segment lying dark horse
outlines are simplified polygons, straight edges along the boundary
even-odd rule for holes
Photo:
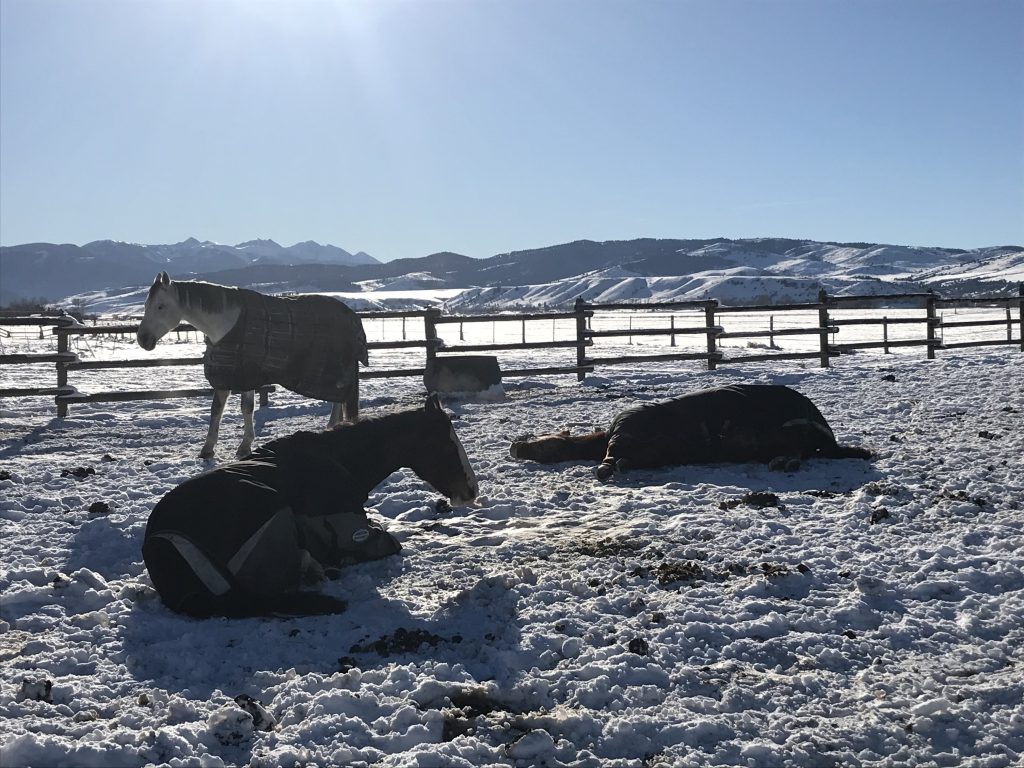
[[[462,446],[436,396],[429,397],[424,409],[385,415],[319,433],[301,432],[266,443],[247,460],[225,464],[188,480],[166,494],[154,508],[146,528],[142,553],[156,590],[170,609],[194,616],[288,616],[336,613],[345,609],[345,602],[319,592],[299,590],[301,585],[321,579],[324,569],[398,553],[399,543],[378,526],[368,521],[363,507],[371,491],[397,468],[407,467],[457,505],[477,497],[477,481]]]
[[[571,436],[565,432],[514,442],[510,448],[511,457],[549,463],[578,459],[600,460],[597,476],[606,480],[616,471],[684,464],[758,461],[795,468],[800,458],[871,458],[868,450],[838,445],[829,424],[813,403],[800,393],[781,385],[732,385],[699,391],[661,402],[635,406],[616,415],[609,430],[581,436]]]

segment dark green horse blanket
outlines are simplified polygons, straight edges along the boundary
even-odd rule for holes
[[[368,364],[366,338],[359,316],[343,303],[327,296],[309,295],[290,297],[269,296],[245,289],[238,289],[242,310],[234,327],[216,344],[208,342],[204,356],[204,374],[214,389],[249,391],[268,384],[276,384],[307,397],[330,402],[345,402],[353,387],[358,387],[358,363]]]

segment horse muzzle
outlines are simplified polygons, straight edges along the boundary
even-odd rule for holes
[[[550,463],[564,460],[568,457],[559,457],[550,444],[542,439],[534,441],[523,440],[514,442],[510,445],[509,454],[511,458],[519,460],[533,461],[541,463]]]
[[[541,461],[545,459],[543,440],[521,439],[511,443],[509,449],[509,454],[512,459],[523,460]]]
[[[157,340],[153,334],[141,331],[137,333],[137,342],[145,351],[151,351],[155,348]]]

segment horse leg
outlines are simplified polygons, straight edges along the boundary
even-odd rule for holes
[[[200,458],[208,459],[214,457],[214,449],[218,439],[220,423],[228,395],[230,394],[230,390],[216,390],[215,388],[211,407],[209,428],[205,443],[200,453]]]
[[[334,426],[342,420],[351,423],[358,421],[359,402],[358,385],[349,389],[349,393],[341,403],[335,403],[333,408],[329,427]]]
[[[343,403],[344,419],[349,422],[353,423],[358,421],[359,411],[359,386],[358,379],[356,379],[350,391],[349,395]]]
[[[237,450],[236,455],[238,459],[242,459],[246,458],[251,454],[254,437],[254,430],[253,417],[255,405],[255,392],[251,390],[241,393],[241,407],[243,418],[243,438]]]
[[[342,421],[343,409],[343,403],[334,403],[332,409],[328,425],[328,429],[332,428]]]

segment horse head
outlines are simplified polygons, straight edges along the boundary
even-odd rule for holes
[[[450,499],[456,505],[469,503],[475,499],[478,493],[478,483],[464,448],[455,431],[450,418],[441,405],[436,393],[427,398],[424,408],[425,426],[420,436],[423,443],[418,447],[416,458],[410,462],[410,468],[423,480]]]
[[[137,332],[137,341],[144,350],[151,351],[159,339],[179,324],[182,319],[182,309],[170,278],[166,272],[161,272],[156,278],[149,291],[144,308],[144,315]]]
[[[510,447],[510,457],[517,459],[534,461],[540,463],[554,463],[584,459],[600,460],[604,456],[608,441],[607,432],[600,430],[588,434],[574,436],[564,430],[559,432],[535,437],[531,436],[515,440]]]

